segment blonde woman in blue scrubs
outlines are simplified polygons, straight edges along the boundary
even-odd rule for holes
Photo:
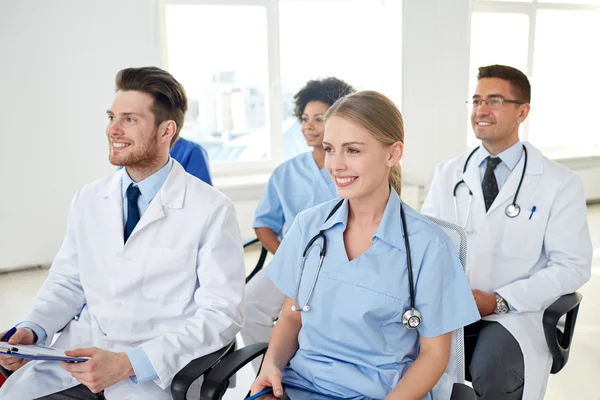
[[[287,385],[323,395],[346,399],[432,399],[431,391],[447,366],[450,356],[451,332],[480,319],[472,294],[453,245],[437,226],[402,202],[400,197],[401,179],[399,162],[404,150],[403,120],[399,111],[389,99],[379,93],[367,91],[354,94],[337,101],[327,112],[323,145],[326,153],[325,165],[336,185],[337,193],[343,200],[339,208],[327,219],[341,199],[335,199],[300,213],[290,228],[268,268],[268,275],[285,297],[282,314],[273,330],[261,371],[251,388],[253,394],[271,386],[279,398]],[[401,205],[404,210],[409,242],[415,292],[415,308],[423,317],[418,329],[408,329],[402,322],[403,315],[410,306],[407,254],[403,231]],[[302,256],[309,241],[320,232],[327,238],[327,252],[311,296],[309,296],[319,263],[319,247],[308,253],[304,269],[301,273]],[[294,311],[293,306],[303,307],[308,300],[307,311]]]
[[[325,152],[322,145],[324,130],[323,118],[329,107],[337,100],[343,96],[354,92],[354,88],[338,78],[331,77],[320,80],[311,80],[294,96],[295,102],[294,114],[300,120],[302,133],[308,146],[313,147],[313,151],[301,154],[285,162],[274,170],[257,208],[253,225],[258,239],[266,249],[275,254],[280,243],[280,238],[291,225],[298,212],[332,199],[336,197],[336,189],[328,173],[324,168]],[[241,332],[242,339],[246,345],[268,341],[273,326],[273,322],[280,314],[284,298],[276,289],[263,270],[253,277],[246,287],[246,313],[244,326]]]

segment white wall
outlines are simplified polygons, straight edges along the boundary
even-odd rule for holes
[[[131,66],[158,65],[160,61],[157,43],[154,2],[147,0],[1,0],[0,6],[0,111],[2,120],[0,154],[0,269],[46,263],[52,260],[63,237],[67,210],[72,197],[78,187],[113,170],[107,160],[107,147],[104,132],[106,121],[105,111],[110,105],[114,91],[114,78],[119,69]]]
[[[112,171],[113,167],[107,162],[107,147],[104,132],[106,121],[105,111],[113,98],[115,72],[125,67],[160,64],[156,0],[0,0],[0,115],[2,123],[0,153],[0,271],[25,266],[48,264],[56,254],[64,233],[68,205],[77,188]],[[403,110],[406,126],[406,155],[403,161],[405,184],[403,196],[410,205],[419,206],[436,163],[461,152],[466,146],[464,108],[468,87],[468,51],[469,0],[409,0],[404,2],[403,19],[403,45],[396,50],[403,52]],[[215,178],[216,186],[234,200],[244,238],[252,235],[252,217],[264,183],[264,176],[241,182],[237,177]],[[599,160],[576,160],[568,164],[584,177],[587,198],[600,198]]]

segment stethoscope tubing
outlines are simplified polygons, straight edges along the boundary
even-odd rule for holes
[[[469,191],[469,199],[467,211],[467,215],[463,229],[466,229],[470,215],[471,206],[473,193],[469,187],[468,187],[462,178],[460,181],[456,183],[453,189],[453,197],[456,220],[458,224],[458,215],[457,192],[458,188],[463,184],[466,186]],[[513,200],[509,206],[512,206],[514,208],[519,209],[517,202],[518,196],[521,189],[525,174],[527,169],[528,159],[528,154],[526,146],[523,144],[522,146],[524,154],[524,163],[523,168],[517,189],[513,197]],[[470,153],[465,161],[463,168],[463,174],[466,172],[469,162],[472,157],[479,148],[479,146]],[[508,217],[511,218],[517,217],[518,213],[515,215],[511,215],[507,212],[505,212]]]

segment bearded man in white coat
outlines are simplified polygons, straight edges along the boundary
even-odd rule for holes
[[[477,149],[438,166],[422,210],[424,214],[443,219],[465,227],[468,239],[467,273],[482,320],[465,328],[466,365],[478,398],[488,400],[543,399],[552,361],[544,336],[542,318],[544,310],[560,296],[575,291],[588,281],[591,273],[592,247],[587,223],[585,199],[581,179],[565,167],[548,159],[530,143],[521,143],[518,134],[520,125],[527,118],[530,108],[531,87],[527,77],[520,71],[509,66],[493,65],[479,68],[478,85],[472,99],[471,127],[482,144]]]
[[[187,99],[183,87],[167,72],[154,67],[124,69],[117,74],[115,99],[108,111],[107,133],[110,163],[123,168],[109,176],[85,186],[76,193],[69,212],[66,236],[45,282],[8,343],[15,344],[49,343],[54,332],[67,325],[86,303],[85,324],[77,326],[77,335],[66,330],[60,345],[80,347],[66,353],[70,356],[91,358],[83,363],[27,362],[19,358],[1,356],[0,365],[14,372],[0,390],[0,398],[60,400],[67,399],[171,399],[170,386],[173,377],[192,360],[218,350],[233,341],[243,322],[242,312],[245,275],[241,235],[232,203],[218,191],[184,171],[183,167],[169,156],[169,150],[179,135],[187,108]]]

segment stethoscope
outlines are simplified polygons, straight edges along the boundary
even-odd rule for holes
[[[325,256],[327,252],[327,237],[322,229],[318,234],[311,238],[306,247],[303,253],[299,277],[296,287],[295,304],[291,307],[292,311],[301,311],[306,312],[310,310],[309,302],[313,294],[323,262]],[[405,215],[402,203],[401,202],[400,207],[402,226],[406,251],[406,260],[408,269],[408,273],[410,300],[410,308],[402,315],[402,323],[408,329],[415,329],[419,327],[422,321],[421,313],[415,309],[415,299],[413,275],[412,263],[410,251],[410,246],[407,229]],[[322,239],[322,246],[317,243],[316,247],[320,248],[320,257],[316,273],[306,300],[301,307],[298,300],[302,276],[306,260],[315,243],[318,239]],[[325,222],[332,217],[343,203],[343,198],[335,206],[326,218]]]
[[[505,213],[508,218],[515,218],[520,214],[521,208],[517,203],[517,199],[526,171],[528,158],[528,154],[525,145],[522,145],[524,153],[524,164],[520,180],[516,191],[514,195],[512,203],[505,208]],[[455,214],[458,223],[457,191],[461,184],[466,184],[462,179],[454,186],[453,195]],[[469,190],[469,198],[467,210],[467,216],[463,228],[467,226],[470,213],[473,194],[471,190],[467,187]],[[464,163],[463,174],[466,172],[469,162],[471,158],[480,147],[476,147],[469,155]]]

